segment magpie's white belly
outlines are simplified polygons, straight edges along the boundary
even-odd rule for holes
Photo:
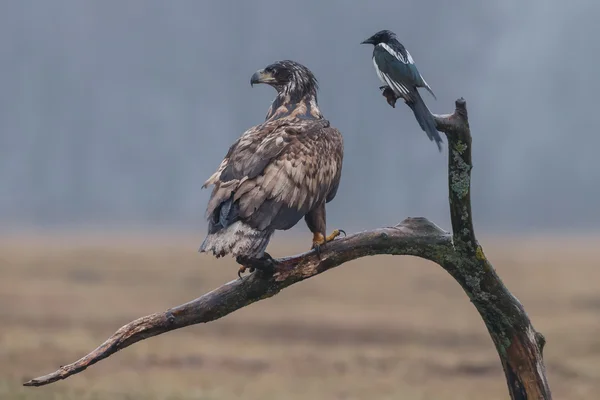
[[[387,82],[379,69],[374,57],[372,59],[374,67],[378,77],[382,83],[389,86],[388,82]]]

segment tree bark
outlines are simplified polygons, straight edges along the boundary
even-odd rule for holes
[[[411,255],[430,260],[440,265],[459,283],[479,312],[497,349],[505,374],[511,399],[515,400],[552,399],[545,373],[542,351],[546,339],[534,329],[522,305],[507,289],[486,257],[474,234],[470,199],[471,159],[471,137],[465,100],[457,99],[454,114],[435,116],[438,130],[447,134],[449,154],[448,173],[450,211],[453,234],[446,232],[425,218],[407,218],[396,226],[361,232],[330,242],[321,249],[320,258],[314,251],[275,260],[272,272],[257,271],[242,280],[236,279],[188,303],[132,321],[121,328],[102,344],[86,356],[49,374],[26,382],[24,386],[42,386],[74,375],[101,360],[141,340],[187,326],[215,320],[257,301],[271,297],[287,287],[355,259],[376,254]],[[382,92],[392,107],[396,99],[387,87]]]

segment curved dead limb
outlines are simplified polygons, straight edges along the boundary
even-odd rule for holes
[[[355,234],[328,243],[321,251],[320,260],[314,251],[278,260],[274,274],[269,276],[259,271],[254,272],[248,277],[231,281],[216,289],[192,301],[160,313],[151,314],[131,322],[121,328],[100,346],[84,357],[74,363],[63,366],[51,374],[28,381],[24,386],[42,386],[68,377],[81,371],[116,352],[144,339],[191,325],[213,321],[259,300],[272,297],[284,288],[352,260],[365,256],[377,254],[413,255],[439,262],[442,254],[452,252],[451,235],[424,218],[409,218],[394,227],[382,228]]]
[[[105,342],[83,358],[52,373],[26,382],[24,386],[42,386],[81,372],[91,365],[141,340],[190,325],[213,321],[257,301],[273,296],[286,287],[358,258],[377,254],[410,255],[430,260],[442,266],[463,288],[481,315],[495,344],[505,372],[511,398],[516,400],[535,399],[552,399],[545,375],[545,368],[542,357],[543,336],[535,331],[522,305],[506,288],[485,256],[482,248],[477,242],[473,228],[470,197],[471,153],[471,139],[465,100],[458,99],[454,114],[435,116],[438,130],[445,133],[448,139],[449,157],[449,197],[453,235],[447,233],[425,218],[408,218],[396,226],[361,232],[329,243],[322,249],[320,259],[313,251],[290,257],[277,259],[272,274],[256,271],[247,278],[232,281],[192,301],[163,312],[140,318],[122,327]],[[385,87],[383,93],[392,107],[396,100]]]

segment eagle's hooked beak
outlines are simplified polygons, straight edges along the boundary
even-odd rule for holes
[[[257,71],[252,75],[251,80],[251,87],[255,84],[264,83],[268,84],[275,83],[276,81],[272,74],[267,72],[263,69]]]

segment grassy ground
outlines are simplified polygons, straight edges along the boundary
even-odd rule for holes
[[[237,268],[231,260],[217,260],[195,253],[200,237],[170,236],[126,236],[104,239],[90,235],[51,237],[27,236],[0,239],[0,399],[112,399],[262,399],[506,399],[507,392],[497,355],[477,312],[451,278],[434,264],[414,258],[382,256],[361,259],[285,290],[274,298],[257,303],[212,324],[191,327],[143,341],[64,381],[40,388],[22,388],[22,381],[49,372],[84,355],[131,319],[183,303],[235,277]],[[537,329],[545,334],[548,342],[545,352],[549,379],[555,398],[590,399],[600,393],[600,249],[598,237],[560,241],[556,238],[482,239],[486,253],[507,285],[524,304]],[[295,253],[305,248],[305,242],[276,247],[271,254]]]

